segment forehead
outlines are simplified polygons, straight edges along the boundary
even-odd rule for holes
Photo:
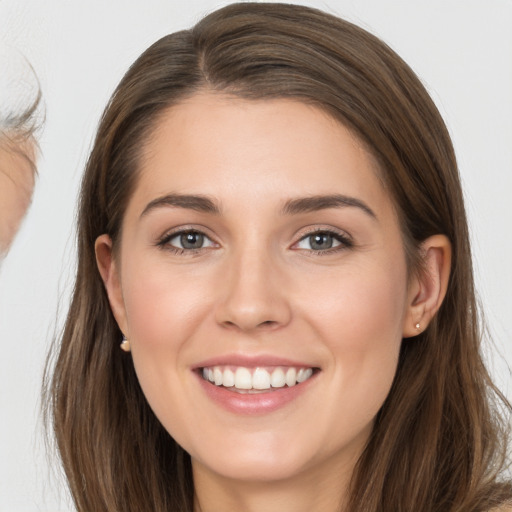
[[[203,93],[196,95],[168,109],[159,119],[146,144],[142,155],[138,180],[133,199],[140,202],[139,209],[155,195],[169,193],[199,193],[246,201],[274,198],[279,201],[285,196],[344,193],[381,200],[386,194],[380,178],[380,169],[375,159],[362,142],[349,129],[319,108],[294,100],[285,99],[261,100],[245,100],[224,95]]]

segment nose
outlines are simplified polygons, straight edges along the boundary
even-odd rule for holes
[[[220,298],[216,310],[216,321],[225,328],[237,329],[245,332],[264,331],[273,330],[288,324],[292,315],[283,272],[275,258],[261,250],[246,250],[226,262],[227,269],[221,279],[221,289]]]

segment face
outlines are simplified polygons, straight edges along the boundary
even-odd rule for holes
[[[125,213],[119,250],[111,261],[102,254],[110,248],[106,235],[97,241],[97,250],[112,308],[122,331],[129,338],[136,372],[148,402],[168,432],[192,457],[194,471],[244,480],[277,480],[311,472],[330,474],[351,468],[365,445],[376,415],[389,391],[394,376],[410,300],[403,243],[393,203],[384,188],[374,159],[346,128],[316,108],[292,100],[249,101],[202,93],[170,109],[162,118],[146,148],[138,183]]]
[[[33,157],[34,149],[32,143],[23,143],[14,151],[0,143],[0,254],[7,251],[18,229],[20,223],[29,205],[34,185],[34,172],[30,158]]]

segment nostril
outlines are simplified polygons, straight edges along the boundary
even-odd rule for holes
[[[236,329],[242,328],[243,330],[247,330],[272,329],[279,325],[279,322],[271,320],[267,320],[255,324],[254,326],[244,326],[233,321],[227,321],[223,322],[223,325],[228,328],[238,328]]]
[[[278,325],[278,322],[272,320],[268,320],[262,322],[257,325],[257,328],[272,328]]]

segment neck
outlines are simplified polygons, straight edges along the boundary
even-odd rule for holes
[[[324,465],[321,470],[315,468],[286,479],[275,481],[242,481],[224,477],[210,470],[193,460],[193,467],[195,494],[194,512],[217,512],[221,510],[227,512],[340,512],[345,510],[348,495],[347,491],[356,461],[346,464],[342,467],[335,461],[330,465]]]

